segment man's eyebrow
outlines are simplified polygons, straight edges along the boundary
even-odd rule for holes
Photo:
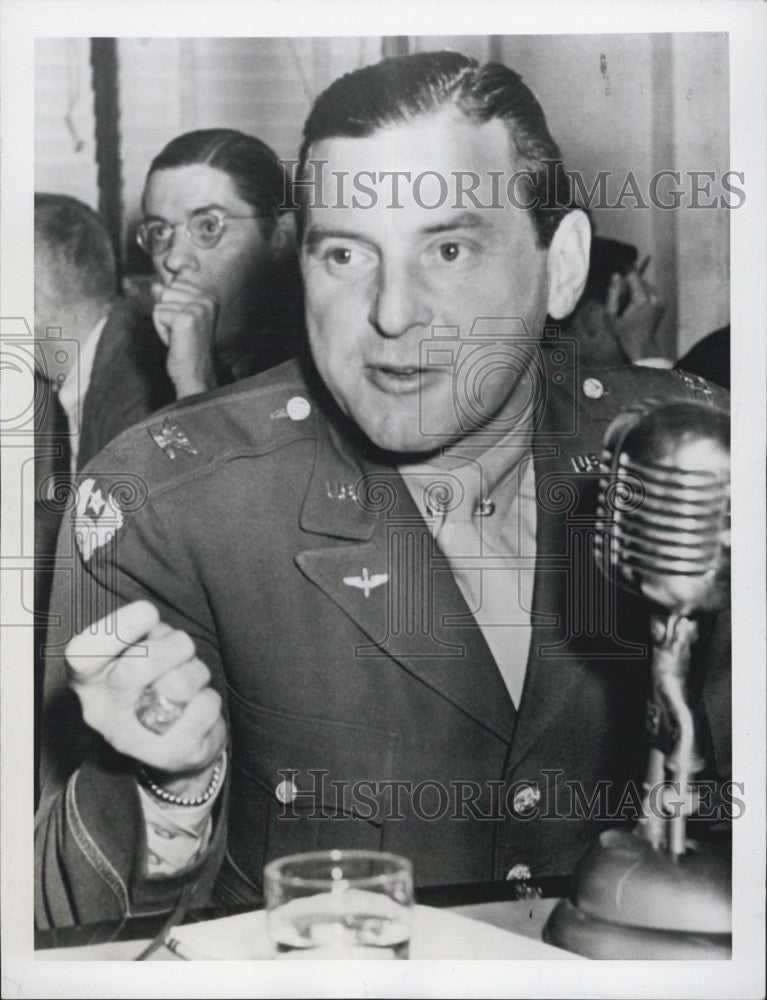
[[[455,217],[424,227],[419,231],[423,234],[429,235],[465,229],[488,228],[488,220],[484,217],[470,211],[466,211]],[[323,239],[337,239],[356,240],[370,245],[370,239],[357,231],[347,229],[327,228],[313,223],[307,231],[304,237],[304,245],[307,251],[312,252]]]
[[[443,233],[463,229],[475,229],[488,227],[489,221],[485,217],[469,211],[466,211],[457,216],[445,220],[423,228],[422,232],[427,235]]]
[[[212,203],[194,209],[188,214],[192,216],[212,211],[218,211],[226,215],[229,211],[226,207],[216,203]]]
[[[213,211],[217,211],[223,214],[228,214],[228,209],[217,203],[213,203],[193,209],[187,216],[191,217]],[[162,216],[154,214],[145,214],[144,221],[160,221],[164,222],[168,221]]]
[[[357,231],[346,229],[327,228],[313,223],[307,230],[304,237],[304,243],[305,249],[309,252],[314,251],[321,242],[326,239],[353,240],[365,243],[370,245],[370,240]]]

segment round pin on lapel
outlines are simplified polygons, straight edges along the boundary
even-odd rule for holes
[[[307,418],[311,412],[311,407],[307,399],[301,396],[294,396],[288,402],[286,406],[286,411],[290,419],[294,421],[301,421]]]

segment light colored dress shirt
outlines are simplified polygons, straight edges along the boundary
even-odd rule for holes
[[[532,597],[535,572],[536,538],[535,478],[529,441],[524,443],[518,434],[498,439],[484,450],[469,456],[472,448],[463,445],[461,459],[453,455],[448,469],[441,464],[421,463],[399,468],[415,502],[445,557],[473,617],[480,628],[516,707],[520,705],[530,644]],[[443,506],[433,498],[446,495],[436,484],[444,483],[453,497]]]
[[[84,401],[89,387],[98,344],[108,317],[108,312],[98,322],[80,347],[77,368],[70,370],[58,393],[59,399],[68,419],[70,435],[71,472],[76,473]]]

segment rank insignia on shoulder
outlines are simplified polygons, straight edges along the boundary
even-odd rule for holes
[[[78,485],[73,519],[75,539],[83,561],[88,562],[95,551],[109,542],[123,525],[123,513],[113,496],[107,491],[106,498],[93,478],[87,478]]]
[[[178,450],[193,455],[199,454],[197,449],[181,425],[169,417],[165,417],[161,425],[150,426],[148,429],[151,436],[160,449],[164,451],[168,458],[172,460],[176,458]]]

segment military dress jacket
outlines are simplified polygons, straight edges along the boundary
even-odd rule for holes
[[[393,851],[412,859],[417,885],[430,885],[569,873],[601,828],[636,816],[646,754],[643,722],[649,675],[648,606],[595,573],[592,552],[602,436],[615,413],[647,397],[721,402],[727,397],[694,376],[636,368],[548,378],[533,450],[537,503],[537,545],[530,653],[521,705],[514,706],[483,636],[401,475],[351,432],[320,385],[297,361],[175,407],[122,434],[80,477],[76,507],[60,538],[53,605],[62,625],[50,631],[43,801],[37,827],[37,921],[44,926],[167,910],[187,885],[195,901],[259,902],[263,863],[294,851],[351,847]],[[116,606],[140,598],[154,602],[166,623],[189,632],[225,703],[231,739],[227,787],[216,808],[214,840],[205,858],[174,878],[147,878],[144,831],[132,762],[110,751],[82,722],[65,688],[64,646],[69,637]],[[716,624],[704,627],[703,650],[718,649],[715,699],[701,683],[696,692],[709,771],[725,770],[729,739],[727,643],[712,638]]]

